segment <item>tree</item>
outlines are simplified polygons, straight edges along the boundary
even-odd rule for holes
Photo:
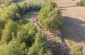
[[[11,4],[13,5],[8,6],[6,10],[2,13],[1,18],[2,20],[7,21],[9,19],[16,20],[14,21],[19,20],[20,16],[21,12],[20,14],[21,10],[19,6],[20,5],[15,4]]]
[[[23,2],[21,3],[19,3],[20,8],[21,6],[22,14],[23,14],[27,12],[27,3]]]
[[[49,14],[47,18],[46,18],[44,22],[44,26],[47,30],[54,31],[55,31],[61,26],[62,22],[61,12],[60,12],[59,8],[54,8]]]
[[[83,55],[83,46],[80,44],[75,44],[77,45],[73,45],[71,48],[71,55]]]
[[[60,10],[55,3],[51,1],[47,1],[40,11],[38,17],[39,22],[48,30],[51,31],[55,31],[60,27],[62,23],[62,19]]]
[[[14,3],[15,4],[13,4],[7,7],[9,8],[6,8],[12,12],[19,13],[21,12],[20,8],[21,9],[19,5]]]
[[[14,38],[13,40],[9,42],[9,44],[0,45],[0,55],[24,55],[25,53],[26,44],[25,43],[21,43],[19,40]]]
[[[85,6],[85,0],[78,0],[77,3],[77,5],[84,6]]]
[[[55,3],[51,1],[47,1],[44,5],[39,12],[38,19],[38,20],[42,19],[40,20],[45,19],[46,19],[46,18],[50,12],[51,11],[56,7],[57,7]]]
[[[17,29],[17,23],[13,22],[15,21],[9,20],[5,26],[4,31],[3,29],[1,41],[7,43],[12,40],[14,34],[15,36]]]
[[[7,6],[14,2],[14,0],[0,0],[2,4],[5,4]]]
[[[30,11],[39,11],[41,9],[41,5],[36,3],[31,3],[33,2],[27,4],[27,10]]]
[[[28,51],[27,55],[52,55],[52,52],[49,50],[48,49],[46,42],[46,36],[42,33],[38,32],[35,37],[36,37],[35,40],[34,44],[28,49]]]
[[[27,46],[31,46],[33,44],[34,40],[35,36],[34,38],[35,34],[36,32],[37,34],[37,32],[36,28],[32,22],[28,22],[27,24],[23,26],[23,28],[18,31],[17,34],[18,40],[19,38],[21,42],[25,42]]]

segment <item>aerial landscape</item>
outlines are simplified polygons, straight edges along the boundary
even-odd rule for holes
[[[0,0],[0,55],[85,55],[85,0]]]

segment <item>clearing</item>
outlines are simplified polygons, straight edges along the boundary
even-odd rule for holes
[[[58,5],[62,11],[63,21],[63,25],[62,29],[63,35],[68,43],[69,46],[71,46],[75,44],[76,43],[82,43],[83,46],[85,43],[85,7],[81,6],[77,6],[76,3],[76,1],[70,0],[57,0],[57,3]]]

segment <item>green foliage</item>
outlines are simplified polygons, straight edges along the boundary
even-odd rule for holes
[[[56,7],[56,4],[55,3],[51,1],[47,1],[41,9],[38,16],[38,19],[46,19],[46,18],[50,12],[51,11]]]
[[[19,3],[20,8],[21,6],[22,12],[22,13],[26,13],[28,11],[39,11],[41,9],[41,5],[36,3],[29,3],[21,2],[23,3]]]
[[[19,3],[20,8],[21,6],[22,14],[23,14],[27,12],[27,3],[23,2],[21,3]]]
[[[41,5],[39,4],[33,3],[29,3],[27,6],[28,11],[39,11],[41,9]]]
[[[30,20],[33,14],[33,12],[28,12],[24,14],[23,15],[18,22],[18,23],[22,25],[23,23],[23,25],[28,23]]]
[[[21,12],[19,5],[15,4],[11,4],[13,5],[8,6],[7,10],[6,10],[2,13],[1,18],[2,20],[7,21],[9,19],[15,20],[19,20],[20,16],[20,10]]]
[[[5,45],[7,44],[3,45],[0,45],[0,55],[24,55],[25,54],[25,50],[26,46],[25,43],[21,43],[18,39],[13,39],[13,40],[8,43],[10,44]]]
[[[77,4],[81,6],[85,6],[85,0],[80,0],[80,2],[79,0]]]
[[[75,45],[71,47],[71,51],[72,53],[70,54],[75,55],[83,55],[83,46],[80,44],[76,45]]]
[[[35,32],[36,34],[37,32],[37,31],[33,23],[31,22],[27,23],[29,24],[24,25],[24,27],[17,32],[17,36],[19,40],[20,39],[21,42],[25,42],[27,46],[31,46],[34,41]]]
[[[52,55],[52,52],[49,50],[48,50],[46,42],[46,36],[42,33],[38,32],[35,37],[36,37],[35,40],[34,44],[29,48],[27,55]]]
[[[21,16],[29,11],[39,11],[41,7],[40,5],[36,4],[30,4],[26,5],[28,4],[23,2],[21,3],[19,3],[19,5],[14,3],[14,4],[9,5],[6,9],[6,11],[5,9],[1,16],[1,20],[6,21],[9,19],[11,19],[15,21],[20,20]]]
[[[2,33],[0,45],[0,55],[52,55],[52,53],[50,49],[49,50],[47,44],[46,39],[46,35],[44,33],[38,32],[38,31],[35,26],[31,21],[30,23],[30,19],[27,19],[30,17],[27,17],[33,15],[29,12],[36,11],[39,11],[40,9],[42,10],[39,13],[38,19],[39,18],[41,18],[41,20],[39,19],[46,29],[47,28],[48,30],[52,29],[54,30],[59,27],[56,26],[60,26],[61,22],[59,21],[61,21],[60,17],[61,19],[60,10],[57,8],[55,7],[57,7],[55,3],[51,1],[49,1],[46,3],[45,4],[42,9],[41,8],[41,5],[39,4],[32,3],[28,4],[23,2],[21,3],[15,4],[13,2],[14,2],[18,0],[13,0],[14,1],[12,2],[11,2],[5,4],[10,5],[4,8],[2,7],[4,12],[1,14],[0,21],[0,28],[2,31]],[[3,0],[3,3],[8,2],[8,0],[6,1],[7,0]],[[54,24],[58,24],[56,25],[54,27]],[[28,12],[29,13],[31,14],[29,16]],[[9,0],[11,1],[13,1],[11,0]],[[14,4],[10,4],[12,3]],[[27,49],[28,47],[28,51]]]
[[[50,1],[47,1],[40,11],[38,17],[39,22],[48,30],[52,31],[56,31],[60,26],[62,24],[61,13],[59,9],[54,2]]]
[[[20,7],[19,5],[14,3],[15,4],[10,4],[12,5],[8,6],[8,10],[12,11],[10,12],[20,13],[21,12]]]
[[[43,2],[47,0],[37,0],[38,3],[42,3]]]
[[[1,4],[5,4],[7,6],[14,2],[14,0],[0,0]]]
[[[17,23],[16,23],[11,20],[9,20],[5,26],[5,27],[2,33],[2,37],[1,40],[6,43],[7,43],[12,40],[13,36],[13,34],[14,36],[17,29]]]
[[[45,19],[44,24],[46,29],[52,31],[54,31],[58,29],[58,28],[62,23],[61,14],[59,8],[56,8],[54,9],[49,13],[47,18]]]

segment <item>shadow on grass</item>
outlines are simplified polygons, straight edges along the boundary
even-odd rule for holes
[[[82,21],[76,18],[73,18],[65,16],[63,18],[63,25],[61,29],[62,29],[63,37],[64,37],[69,40],[72,40],[76,42],[85,42],[85,21]]]

